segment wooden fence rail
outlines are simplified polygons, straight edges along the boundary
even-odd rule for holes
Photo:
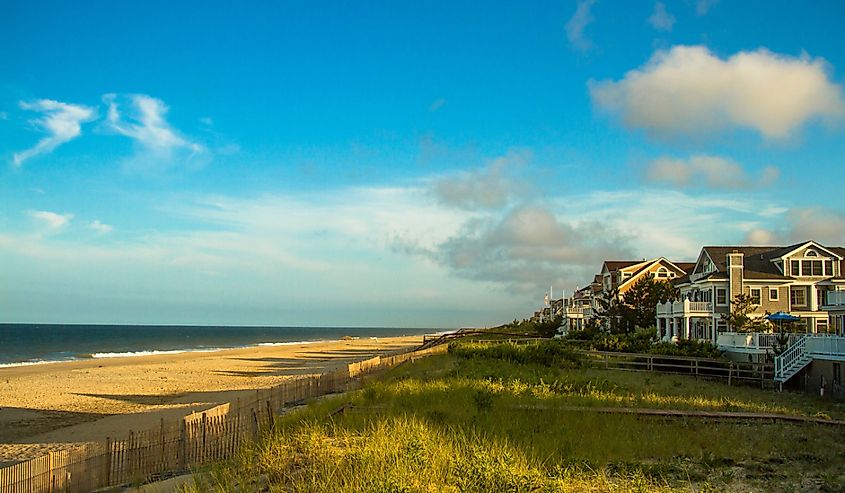
[[[762,387],[774,387],[774,368],[772,363],[742,362],[736,362],[720,359],[633,353],[627,353],[600,351],[578,351],[585,356],[588,364],[594,367],[610,369],[637,371],[656,371],[667,373],[681,374],[714,379],[726,380],[730,384],[734,382],[741,382],[758,384]]]
[[[106,487],[147,482],[186,471],[203,464],[233,457],[244,444],[273,429],[276,415],[280,409],[310,398],[348,390],[354,387],[363,375],[433,354],[446,352],[447,346],[441,345],[403,353],[376,357],[353,363],[332,372],[291,378],[274,387],[256,390],[253,397],[222,404],[198,413],[193,413],[175,422],[162,421],[158,427],[142,431],[130,431],[128,438],[94,443],[56,452],[0,469],[0,493],[68,493],[87,492]]]

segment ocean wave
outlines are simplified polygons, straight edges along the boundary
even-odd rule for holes
[[[112,352],[94,353],[89,356],[92,358],[98,359],[109,358],[117,358],[142,356],[165,355],[178,354],[190,352],[213,352],[221,350],[225,348],[204,348],[200,349],[190,349],[168,350],[146,350],[138,351],[116,352]]]
[[[26,361],[7,363],[0,363],[0,368],[18,367],[27,366],[39,365],[43,364],[58,363],[67,362],[73,360],[30,360]]]
[[[264,347],[286,346],[312,344],[331,342],[337,342],[334,340],[314,340],[310,341],[302,341],[280,342],[265,342],[257,343],[255,346]]]

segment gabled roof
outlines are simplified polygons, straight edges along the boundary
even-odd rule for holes
[[[687,273],[691,273],[695,267],[696,263],[697,262],[671,262],[680,269]]]
[[[808,240],[803,242],[778,249],[771,258],[777,258],[787,256],[804,247],[813,246],[819,249],[827,251],[841,258],[843,257],[842,253],[835,251],[843,249],[840,247],[834,247],[832,248],[826,247],[813,240]]]
[[[638,264],[643,263],[643,260],[627,261],[610,260],[606,260],[603,264],[603,270],[605,269],[610,272],[618,271],[618,270]]]

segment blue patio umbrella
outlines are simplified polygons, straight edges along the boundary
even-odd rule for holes
[[[777,312],[772,314],[767,315],[764,317],[770,321],[777,321],[779,324],[779,331],[782,335],[783,331],[783,321],[792,322],[800,320],[800,317],[794,316],[788,313],[781,311]]]

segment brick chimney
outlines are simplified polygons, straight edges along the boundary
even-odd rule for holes
[[[735,250],[726,255],[727,263],[727,271],[729,282],[729,295],[730,301],[734,300],[736,296],[743,293],[744,281],[744,254]]]

